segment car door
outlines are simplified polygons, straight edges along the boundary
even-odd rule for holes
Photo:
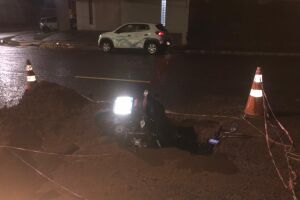
[[[131,38],[132,43],[135,48],[142,48],[144,47],[144,43],[146,39],[149,35],[150,28],[149,25],[145,24],[135,24],[135,32],[132,33],[132,40]]]
[[[131,39],[132,41],[132,35],[135,30],[135,28],[134,24],[127,24],[123,26],[122,27],[115,31],[114,45],[117,48],[132,48],[133,46]]]

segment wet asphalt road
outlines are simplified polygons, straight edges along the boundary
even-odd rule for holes
[[[257,65],[263,66],[264,80],[264,86],[271,99],[278,108],[285,107],[290,111],[300,111],[300,57],[251,56],[205,55],[193,53],[173,53],[156,56],[150,56],[138,51],[118,51],[107,55],[97,51],[46,49],[40,49],[36,47],[12,47],[0,46],[0,87],[1,91],[0,98],[0,105],[13,105],[21,98],[25,88],[25,67],[26,59],[30,59],[38,79],[57,83],[73,89],[96,100],[105,100],[110,99],[120,94],[141,94],[145,88],[150,89],[157,94],[166,106],[186,111],[193,111],[209,106],[213,109],[216,105],[230,108],[236,105],[240,110],[247,98],[255,71]],[[74,78],[77,76],[83,76],[104,78],[150,81],[150,84],[144,83],[135,83],[106,80],[97,80]],[[288,108],[287,105],[294,105]]]
[[[138,79],[142,81],[147,81],[151,79],[152,75],[154,58],[140,54],[124,54],[112,55],[102,54],[97,51],[57,50],[42,50],[35,47],[30,48],[20,47],[2,47],[0,49],[1,60],[0,63],[1,73],[0,77],[1,99],[1,104],[14,103],[20,99],[25,89],[26,77],[25,69],[26,59],[30,60],[33,66],[34,72],[36,73],[38,80],[45,80],[57,83],[76,90],[82,94],[97,99],[110,98],[115,96],[116,93],[131,93],[137,89],[142,90],[149,84],[132,83],[116,81],[106,81],[75,78],[75,76],[82,76],[121,79]]]

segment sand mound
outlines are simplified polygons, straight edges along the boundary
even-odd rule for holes
[[[18,105],[10,108],[3,108],[0,112],[1,125],[0,129],[2,142],[6,144],[31,148],[50,148],[49,143],[53,142],[59,150],[60,142],[64,145],[70,146],[70,144],[82,139],[81,137],[86,137],[97,133],[98,131],[93,121],[93,116],[94,112],[97,108],[97,106],[91,103],[73,90],[63,87],[53,83],[45,82],[40,82],[29,91],[26,92]]]
[[[77,157],[51,156],[19,151],[1,151],[0,161],[2,165],[0,169],[0,185],[2,197],[8,200],[15,199],[29,200],[34,199],[76,199],[73,194],[54,185],[40,176],[14,156],[11,152],[15,152],[21,158],[30,163],[57,182],[88,199],[94,200],[99,199],[144,199],[148,200],[157,199],[209,199],[213,200],[222,199],[227,200],[238,199],[264,199],[268,200],[279,199],[289,199],[290,195],[284,190],[273,169],[265,148],[265,141],[259,137],[240,139],[224,140],[215,153],[209,156],[197,156],[174,148],[156,149],[133,149],[120,147],[112,137],[101,135],[102,126],[97,125],[95,115],[101,107],[88,101],[74,91],[52,83],[39,82],[30,92],[26,92],[18,105],[0,110],[0,145],[8,145],[63,154],[97,154],[101,157],[84,159]],[[219,124],[213,121],[202,120],[198,128],[202,134],[211,132]],[[254,131],[246,127],[240,127],[245,132],[250,133]],[[100,156],[106,154],[109,156]]]

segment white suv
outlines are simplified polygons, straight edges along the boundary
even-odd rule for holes
[[[102,50],[104,52],[110,52],[114,48],[142,48],[146,50],[150,54],[155,54],[162,50],[171,45],[168,32],[163,25],[159,24],[143,23],[128,23],[124,25],[111,32],[101,33],[98,40],[98,45]]]

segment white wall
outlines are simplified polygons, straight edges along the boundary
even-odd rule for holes
[[[90,24],[89,11],[89,5],[88,0],[77,0],[76,3],[77,24],[77,29],[80,30],[94,30],[96,29],[95,20],[95,15],[93,16],[94,22],[93,24]],[[95,2],[93,2],[93,12],[94,14],[97,12],[95,8]]]
[[[97,30],[106,31],[114,29],[120,25],[121,23],[121,15],[120,0],[93,0],[93,24],[90,24],[89,13],[89,1],[87,0],[77,0],[76,4],[77,20],[77,26],[78,30]]]
[[[100,0],[96,3],[95,10],[96,8],[95,17],[95,21],[97,30],[105,31],[109,31],[114,29],[121,25],[121,1],[119,0]]]
[[[145,1],[145,0],[136,1],[132,0],[122,0],[121,6],[122,10],[122,23],[133,22],[141,22],[156,23],[160,23],[160,10],[161,6],[160,5],[160,1],[154,0]]]

